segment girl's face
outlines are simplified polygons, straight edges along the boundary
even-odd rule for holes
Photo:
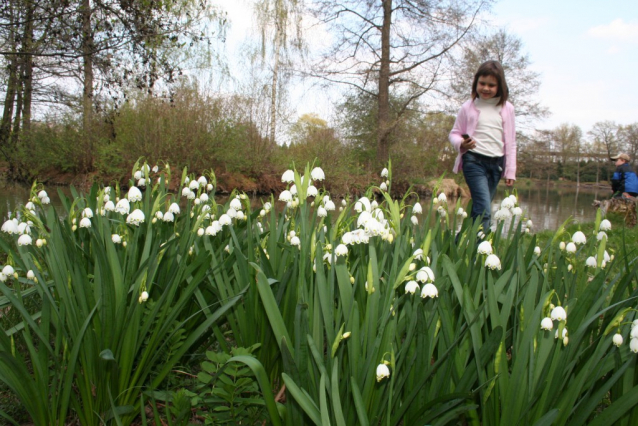
[[[486,76],[479,76],[477,84],[477,92],[481,99],[485,100],[490,99],[495,97],[498,91],[498,83],[497,79],[493,76],[488,75]]]

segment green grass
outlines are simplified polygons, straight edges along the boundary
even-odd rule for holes
[[[629,257],[635,257],[638,252],[638,226],[631,228],[626,227],[624,220],[624,215],[613,213],[609,213],[606,217],[612,224],[612,230],[607,232],[608,238],[606,248],[609,254],[616,254],[620,252],[624,249]],[[588,238],[596,238],[594,222],[577,223],[571,222],[565,228],[564,235],[560,241],[569,241],[574,232],[581,230]],[[555,236],[557,230],[545,230],[535,234],[537,239],[537,245],[542,247]]]

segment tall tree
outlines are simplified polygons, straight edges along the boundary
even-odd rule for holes
[[[617,134],[619,139],[620,144],[623,150],[627,152],[634,162],[638,157],[638,123],[632,123],[624,126],[620,126]]]
[[[620,149],[618,137],[618,125],[612,121],[602,121],[594,124],[588,134],[592,140],[592,147],[597,155],[597,165],[602,162],[604,163],[608,161],[610,157],[618,153],[619,149]],[[607,174],[607,180],[610,181],[610,176],[609,169],[605,167]]]
[[[389,156],[390,136],[404,112],[420,97],[436,87],[443,75],[442,68],[451,51],[472,29],[479,13],[488,7],[490,0],[339,0],[321,0],[316,3],[315,13],[336,35],[335,41],[322,57],[321,62],[313,66],[311,74],[332,82],[342,83],[374,97],[377,103],[376,156],[377,163],[385,163]],[[392,119],[390,104],[391,94],[404,100],[398,109],[397,118]]]
[[[556,149],[561,158],[563,165],[567,165],[570,162],[576,162],[576,167],[577,185],[580,185],[580,160],[582,148],[582,131],[579,126],[563,123],[552,131],[553,135],[555,149]]]
[[[7,129],[12,127],[11,134],[15,136],[22,130],[29,130],[35,82],[48,80],[49,98],[77,106],[82,113],[85,137],[90,141],[92,116],[97,106],[95,94],[105,90],[121,99],[127,88],[133,87],[151,91],[157,81],[172,82],[182,72],[174,54],[207,39],[212,31],[199,20],[206,16],[212,18],[215,12],[206,5],[206,0],[170,0],[161,2],[141,0],[10,0],[0,6],[0,50],[9,66],[2,123],[0,127],[0,147],[6,142]],[[90,155],[93,150],[88,144],[86,169],[92,168]]]
[[[272,58],[272,79],[270,95],[270,122],[269,129],[270,139],[274,142],[276,138],[278,95],[281,78],[280,70],[282,63],[288,61],[290,49],[296,52],[303,52],[303,42],[301,20],[303,8],[303,0],[259,0],[255,6],[256,13],[261,35],[261,55],[263,60],[267,54],[267,44],[271,42]]]
[[[479,34],[473,33],[462,41],[459,56],[455,58],[452,69],[453,77],[450,84],[450,96],[455,102],[457,108],[470,97],[472,83],[475,72],[482,63],[488,60],[497,60],[503,65],[509,90],[510,101],[515,106],[518,123],[525,127],[530,127],[533,122],[549,115],[549,110],[536,99],[540,85],[540,75],[530,69],[531,62],[528,55],[523,52],[523,45],[521,39],[509,33],[504,29],[500,29],[495,32],[486,34]]]

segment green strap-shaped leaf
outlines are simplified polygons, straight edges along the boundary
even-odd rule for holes
[[[327,401],[325,386],[326,386],[326,375],[322,373],[320,381],[320,406],[321,422],[322,426],[331,426],[330,418],[329,409]]]
[[[287,374],[282,373],[282,377],[286,386],[287,390],[290,394],[301,407],[311,420],[318,426],[322,426],[322,422],[321,415],[317,407],[312,400],[310,400]]]
[[[294,359],[294,354],[292,345],[293,341],[291,339],[276,301],[267,278],[256,263],[250,263],[257,271],[257,287],[272,329],[281,350],[281,343],[282,337],[287,342]]]
[[[344,416],[341,404],[341,398],[339,392],[339,387],[338,372],[339,362],[338,357],[333,364],[332,379],[332,403],[335,419],[337,426],[346,426],[346,422]]]
[[[244,355],[231,357],[226,363],[235,362],[240,362],[248,366],[254,373],[262,392],[273,426],[280,426],[282,425],[277,408],[277,406],[270,386],[270,382],[262,364],[256,359],[252,357]]]

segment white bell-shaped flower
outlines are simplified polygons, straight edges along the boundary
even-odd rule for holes
[[[294,176],[294,171],[289,169],[284,172],[282,176],[282,182],[289,183],[290,183],[294,182],[295,174]]]
[[[497,210],[495,214],[494,215],[494,219],[497,221],[503,221],[509,219],[512,215],[511,211],[509,209],[505,208],[500,208],[502,209]]]
[[[219,219],[219,221],[220,225],[225,226],[230,225],[232,222],[232,218],[227,214],[222,214]]]
[[[421,298],[438,298],[438,290],[435,285],[431,283],[426,283],[423,287],[421,291]]]
[[[10,234],[18,234],[19,232],[18,227],[18,223],[17,219],[10,219],[6,221],[5,221],[1,228],[2,232],[4,232]]]
[[[18,225],[18,233],[21,234],[30,234],[31,232],[29,223],[25,222],[20,222]]]
[[[573,234],[572,239],[573,243],[579,245],[584,244],[586,243],[586,239],[585,235],[582,231],[578,231]]]
[[[390,370],[388,366],[383,363],[377,366],[376,373],[376,378],[378,382],[382,381],[383,379],[391,377],[390,376]]]
[[[31,236],[27,234],[23,234],[18,238],[17,245],[20,246],[27,246],[32,244],[32,238]]]
[[[184,187],[182,190],[182,196],[185,197],[189,197],[192,191],[187,187]]]
[[[638,338],[634,338],[630,339],[630,346],[629,344],[630,350],[634,353],[638,353]]]
[[[130,204],[128,200],[129,199],[123,198],[118,201],[118,202],[115,207],[116,212],[121,213],[119,214],[125,215],[129,214],[130,210]]]
[[[599,231],[597,234],[597,241],[602,241],[603,239],[608,240],[608,236],[606,232],[604,231]]]
[[[500,260],[497,255],[493,254],[489,254],[491,255],[488,255],[485,262],[485,266],[489,269],[496,270],[500,270],[501,268],[501,264]]]
[[[122,241],[121,236],[118,234],[112,234],[112,242],[115,244],[120,244]]]
[[[315,197],[318,195],[318,191],[316,187],[314,185],[310,185],[307,189],[307,196],[310,197]]]
[[[435,280],[435,276],[431,268],[427,266],[423,266],[417,273],[416,276],[416,280],[423,283],[429,282],[433,282]]]
[[[612,226],[610,221],[606,219],[602,220],[599,226],[599,231],[610,231]]]
[[[515,207],[515,202],[509,197],[507,197],[503,199],[501,203],[501,209],[510,209],[514,207]]]
[[[311,172],[311,176],[312,180],[317,181],[323,181],[325,178],[325,174],[321,167],[315,167]]]
[[[405,290],[406,294],[415,294],[419,289],[420,288],[417,282],[413,280],[411,280],[407,282],[405,286]]]
[[[538,246],[537,245],[534,249],[534,253],[536,256],[540,256],[541,252],[541,248]]]
[[[542,330],[546,330],[548,331],[553,329],[553,322],[551,318],[547,317],[545,317],[541,322],[541,328]]]
[[[618,347],[620,347],[623,343],[623,337],[621,334],[617,333],[613,336],[612,340],[613,344]]]
[[[79,224],[79,227],[82,228],[90,228],[91,226],[91,220],[87,217],[83,217],[85,218],[82,218]]]
[[[116,211],[115,210],[115,205],[112,200],[111,202],[109,199],[104,205],[104,210],[108,212]]]
[[[194,181],[190,181],[189,185],[189,189],[192,191],[195,191],[199,189],[199,182],[196,180],[192,180]]]
[[[552,320],[561,321],[565,321],[567,317],[567,316],[566,312],[564,308],[560,306],[557,306],[551,311],[550,316]]]
[[[335,251],[335,255],[338,256],[347,256],[348,252],[348,249],[346,245],[344,244],[340,244],[336,247]]]
[[[570,242],[566,244],[565,249],[568,253],[576,253],[577,249],[576,245],[574,242]]]
[[[132,186],[129,190],[127,196],[128,201],[131,202],[137,202],[142,200],[142,194],[138,187]]]
[[[597,261],[595,257],[591,256],[586,259],[586,266],[589,267],[596,268],[597,266]]]
[[[285,190],[281,192],[279,196],[279,200],[285,202],[291,202],[293,197],[292,196],[291,192],[289,190]]]
[[[138,226],[145,221],[145,216],[141,209],[137,209],[132,212],[132,213],[128,215],[126,220],[127,224],[132,224],[130,225]]]
[[[327,217],[327,213],[326,209],[322,206],[319,206],[317,210],[317,216],[320,217]]]
[[[388,169],[387,168],[383,168],[381,172],[381,177],[388,177],[389,173]]]
[[[169,212],[176,215],[180,214],[180,208],[178,204],[177,203],[173,203],[169,206],[168,211]]]
[[[331,200],[330,199],[325,202],[324,203],[324,208],[328,211],[333,211],[337,208],[336,207],[335,203]]]
[[[487,255],[489,255],[493,253],[493,249],[491,243],[492,242],[485,240],[487,241],[482,241],[479,245],[477,249],[478,254]]]
[[[174,215],[172,212],[168,211],[163,215],[162,220],[165,222],[174,222]]]
[[[209,235],[214,236],[222,230],[222,224],[218,221],[213,221],[211,225],[210,226],[206,228],[206,234]]]

